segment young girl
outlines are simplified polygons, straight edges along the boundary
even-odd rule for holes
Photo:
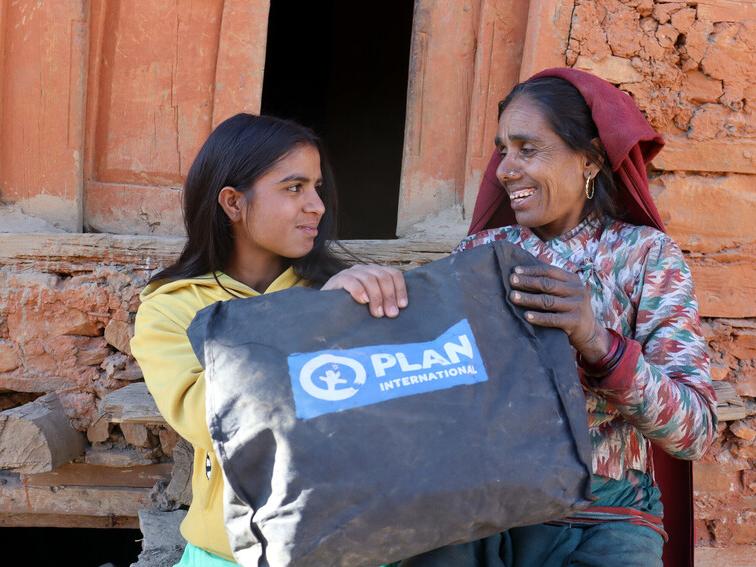
[[[220,124],[211,134],[194,161],[185,183],[183,208],[188,239],[177,262],[154,276],[142,293],[131,349],[143,372],[146,383],[166,421],[195,448],[192,485],[193,500],[180,531],[188,543],[179,566],[234,565],[223,522],[222,497],[222,476],[205,418],[205,375],[185,333],[197,311],[217,301],[256,296],[302,285],[347,290],[357,302],[368,304],[372,315],[395,317],[408,302],[402,274],[396,269],[361,264],[349,268],[329,250],[329,241],[335,238],[335,188],[320,140],[309,130],[295,123],[270,117],[239,114]]]

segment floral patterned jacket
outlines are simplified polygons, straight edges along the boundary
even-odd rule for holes
[[[578,274],[591,288],[593,312],[601,323],[629,338],[622,361],[611,374],[596,383],[583,379],[593,449],[592,462],[594,474],[616,479],[623,478],[628,469],[651,473],[650,442],[677,458],[693,460],[702,456],[716,433],[715,396],[710,379],[706,344],[702,336],[691,274],[680,249],[667,235],[653,228],[628,224],[614,219],[589,217],[574,229],[545,243],[528,228],[516,225],[483,231],[463,239],[455,253],[499,240],[505,240],[520,247],[544,262]]]

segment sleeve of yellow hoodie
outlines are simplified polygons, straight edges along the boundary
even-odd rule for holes
[[[187,309],[184,303],[173,301],[171,295],[159,295],[144,302],[138,310],[135,326],[135,335],[131,342],[132,351],[142,370],[149,389],[161,413],[173,429],[196,448],[201,447],[208,452],[212,452],[212,443],[205,416],[205,388],[204,371],[191,346],[186,331],[194,315],[194,309]]]

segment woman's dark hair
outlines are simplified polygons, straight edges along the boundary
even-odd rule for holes
[[[294,122],[273,117],[240,113],[220,123],[210,135],[198,153],[187,175],[183,193],[183,215],[188,239],[181,254],[175,263],[153,276],[150,281],[184,279],[210,273],[217,279],[216,272],[226,269],[234,246],[231,223],[218,201],[219,192],[227,186],[243,191],[249,190],[257,180],[294,149],[303,146],[314,146],[320,154],[323,181],[321,193],[325,211],[320,221],[313,249],[304,257],[289,261],[297,275],[317,285],[322,285],[332,275],[346,267],[346,263],[334,256],[328,243],[336,237],[336,191],[332,172],[321,141],[313,131]]]
[[[510,103],[522,96],[526,97],[538,107],[555,133],[572,149],[587,156],[590,161],[599,166],[599,172],[594,181],[595,191],[593,199],[587,201],[585,213],[593,212],[621,219],[623,215],[619,209],[618,191],[607,154],[602,146],[597,147],[592,140],[599,139],[598,131],[591,115],[591,110],[578,90],[566,80],[555,77],[543,77],[519,83],[498,105],[499,118]]]

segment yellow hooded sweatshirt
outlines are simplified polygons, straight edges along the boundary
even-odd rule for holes
[[[145,287],[140,297],[142,302],[137,312],[134,336],[130,343],[132,352],[142,370],[146,384],[163,416],[171,427],[194,447],[192,486],[193,499],[187,515],[181,525],[181,533],[189,543],[229,560],[233,559],[224,526],[222,499],[222,476],[219,463],[213,449],[205,412],[205,387],[204,372],[190,344],[186,332],[197,311],[216,302],[233,298],[209,275],[169,282],[155,282]],[[270,284],[264,293],[270,293],[306,283],[289,268]],[[218,279],[225,288],[243,297],[254,297],[260,293],[224,274],[218,273]]]

